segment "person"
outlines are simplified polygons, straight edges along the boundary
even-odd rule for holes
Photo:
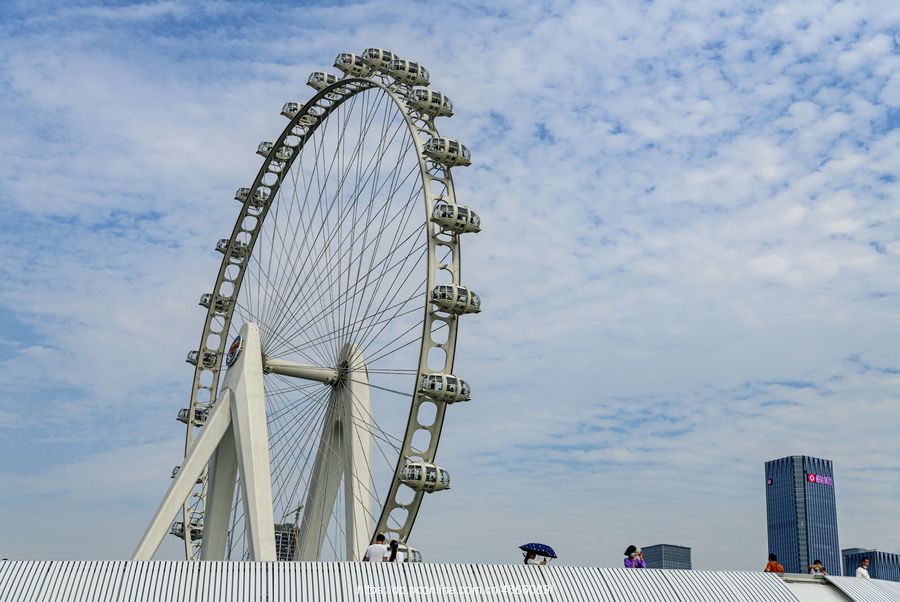
[[[375,539],[375,542],[366,549],[363,559],[363,561],[372,562],[383,562],[387,555],[387,548],[384,544],[386,537],[382,534],[378,534]]]
[[[625,568],[646,568],[646,564],[643,558],[642,550],[640,550],[634,545],[629,545],[624,553],[624,564]]]
[[[809,574],[814,575],[823,575],[823,576],[828,574],[825,568],[820,560],[815,560],[813,564],[808,566]]]
[[[861,559],[860,566],[856,570],[855,576],[859,578],[870,579],[870,576],[868,572],[869,560],[866,556]]]
[[[532,565],[546,565],[548,561],[546,557],[539,561],[535,552],[533,551],[527,551],[524,556],[524,563]]]
[[[773,553],[768,554],[768,562],[763,572],[784,573],[785,571],[784,567],[777,560],[777,556]]]
[[[385,561],[390,562],[396,562],[401,563],[405,561],[404,553],[399,551],[399,544],[397,540],[392,540],[389,546],[388,551],[385,557]]]

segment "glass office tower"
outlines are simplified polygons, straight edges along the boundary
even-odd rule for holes
[[[833,575],[841,575],[842,558],[839,546],[832,461],[806,456],[791,456],[765,462],[766,484],[767,527],[769,552],[775,553],[787,572],[794,573],[808,573],[808,567],[815,560],[821,560],[829,573]]]
[[[643,556],[648,568],[665,569],[682,569],[689,570],[692,568],[691,563],[691,548],[684,546],[668,544],[659,544],[650,546],[642,546]]]

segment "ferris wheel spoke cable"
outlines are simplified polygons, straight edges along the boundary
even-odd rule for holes
[[[292,507],[294,501],[300,501],[296,499],[296,492],[301,484],[308,486],[310,476],[305,470],[301,470],[298,474],[298,478],[295,485],[293,494],[284,499],[284,488],[280,489],[273,500],[273,507],[279,507],[289,502]],[[380,497],[374,483],[374,476],[370,465],[369,470],[373,489],[368,489],[365,484],[350,468],[343,460],[345,469],[349,469],[344,473],[349,473],[357,482],[361,487],[365,489],[371,498],[377,501]],[[338,534],[346,537],[346,533],[337,518],[340,514],[335,507],[331,509],[331,518],[342,532]],[[304,440],[312,443],[316,441],[316,437],[304,437]],[[328,447],[330,452],[336,452],[327,441],[323,443]],[[374,514],[368,510],[370,520],[375,520]],[[359,495],[354,495],[355,499],[362,501],[363,497]],[[379,444],[378,447],[386,461],[388,461]],[[319,421],[317,430],[321,430],[323,423]],[[307,456],[307,465],[312,456],[309,453]],[[331,543],[332,551],[336,554],[336,549],[334,549],[334,543]],[[285,479],[275,479],[280,482]],[[278,476],[281,476],[281,471],[279,470]],[[236,505],[235,510],[241,507]],[[319,519],[325,520],[324,516]],[[344,416],[345,420],[348,417]],[[289,467],[292,464],[288,463]],[[336,538],[329,538],[332,540]],[[324,419],[324,413],[322,418]]]
[[[319,256],[315,259],[320,259],[322,254],[327,250],[325,249],[323,249]],[[302,270],[299,270],[297,280],[299,280],[299,278],[302,274]],[[307,261],[309,261],[309,257],[307,257]],[[331,235],[334,236],[334,234]]]
[[[288,248],[285,244],[285,239],[280,240],[282,244],[280,248],[279,264],[283,266],[283,257],[286,256],[290,258],[299,256],[302,246],[297,250],[296,245],[298,238],[297,234],[302,223],[304,223],[304,203],[301,203],[298,197],[298,180],[302,172],[305,146],[300,152],[300,155],[295,163],[299,168],[290,171],[293,185],[288,217],[289,222],[294,207],[298,207],[298,214],[291,237],[291,246]],[[354,96],[349,102],[348,113],[354,107],[359,96]],[[293,261],[290,269],[281,271],[286,280],[293,271]],[[312,182],[311,181],[304,191],[303,201],[308,198]],[[282,190],[280,188],[278,203],[284,202]],[[306,236],[299,238],[302,244],[307,240]],[[342,111],[336,116],[339,120],[341,114],[346,112]],[[274,249],[270,249],[270,253],[274,254]],[[346,118],[345,125],[343,129],[346,129]],[[344,105],[340,108],[343,109]],[[274,239],[272,243],[274,245]]]
[[[351,421],[355,424],[367,430],[376,437],[376,443],[379,451],[387,464],[390,464],[390,461],[384,452],[379,441],[382,441],[390,445],[394,451],[399,451],[399,447],[395,444],[389,442],[386,438],[390,437],[389,433],[377,425],[377,422],[370,413],[371,424],[377,428],[372,430],[371,425],[366,421],[354,420],[352,417],[345,414],[342,419]],[[375,481],[373,472],[370,465],[368,469],[372,480],[374,491],[370,490],[366,486],[353,472],[351,468],[345,462],[345,468],[359,481],[361,486],[365,488],[373,495],[376,500],[380,497],[378,494],[377,487],[374,486]],[[275,481],[279,480],[277,477],[281,475],[283,464],[279,466]],[[304,437],[304,440],[312,442],[315,441],[315,437]],[[288,500],[297,501],[294,496],[290,496]],[[355,398],[355,394],[352,389],[348,389]],[[290,461],[288,467],[295,463]],[[282,496],[279,494],[278,499],[280,500]],[[319,426],[321,429],[321,422]],[[401,444],[403,443],[398,439]]]
[[[369,386],[377,389],[401,396],[405,398],[410,396],[410,391],[401,391],[369,383]],[[347,380],[354,383],[361,384],[366,384],[366,382],[348,378]]]
[[[323,311],[311,316],[301,324],[301,320],[307,318],[307,312],[300,313],[292,318],[288,323],[284,324],[280,330],[285,330],[291,328],[280,338],[284,341],[287,341],[296,336],[300,336],[303,332],[309,328],[309,325],[321,319],[322,315],[326,312],[334,310],[334,306],[330,305]],[[406,259],[416,251],[420,251],[419,260],[427,250],[427,243],[423,242],[417,247],[412,249]],[[324,339],[338,330],[332,330],[324,333],[319,332],[322,336],[310,340]],[[277,353],[279,345],[269,345],[266,350],[270,353]],[[397,267],[402,265],[398,263],[386,269],[382,265],[384,273],[388,269],[393,270]],[[337,299],[342,304],[346,303],[350,299]],[[393,257],[385,257],[382,263],[385,263]]]
[[[365,342],[370,336],[372,325],[370,325],[362,335],[360,338]],[[374,340],[377,336],[381,334],[387,326],[386,322],[370,340]],[[363,348],[364,353],[367,349],[369,344],[364,342]],[[440,261],[445,261],[447,257],[446,253]],[[409,277],[408,274],[401,285],[402,286]],[[382,306],[383,308],[383,303],[379,306],[378,310],[380,313]],[[421,285],[423,289],[427,281],[427,276],[426,281]],[[418,286],[417,288],[416,290],[418,290]],[[368,314],[368,308],[367,311]],[[399,308],[398,311],[399,313]]]
[[[305,258],[311,253],[302,253],[307,243],[313,244],[315,241],[310,236],[310,224],[314,220],[322,201],[321,194],[309,215],[310,219],[306,220],[298,220],[294,231],[293,242],[290,250],[286,250],[287,257],[294,257],[289,270],[284,270],[285,276],[296,272],[295,268],[297,259],[302,256]],[[299,168],[293,173],[301,175],[306,183],[306,188],[304,192],[304,200],[309,198],[311,187],[313,183],[313,178],[306,176],[306,172],[304,168],[304,162],[305,156],[301,150],[301,155],[295,164]],[[301,221],[303,222],[304,228],[303,236],[299,237],[302,245],[295,252],[295,244],[298,237],[296,235],[300,225]],[[359,138],[354,152],[354,156],[361,151],[366,130],[364,130],[363,135]],[[295,204],[298,202],[296,193],[297,189],[295,180],[294,194],[292,200]],[[314,166],[318,167],[318,161],[314,159]],[[359,97],[354,96],[353,100]],[[318,147],[316,149],[318,153]]]
[[[304,314],[299,315],[283,326],[292,328],[286,334],[281,336],[282,341],[288,341],[292,338],[300,335],[308,328],[310,324],[315,323],[321,318],[323,312],[312,316],[302,324],[299,322],[308,316]],[[418,250],[420,255],[416,259],[422,259],[427,251],[427,243],[423,242],[419,247],[415,248],[401,261],[404,263]],[[340,329],[335,329],[323,333],[319,330],[320,336],[311,339],[307,339],[309,342],[323,340],[340,331]],[[413,299],[424,293],[424,287],[427,279],[422,281],[420,288],[409,299]],[[281,347],[278,345],[267,347],[267,351],[271,354],[277,353]],[[382,311],[371,313],[356,321],[363,322],[368,318],[372,316],[378,316]],[[386,270],[382,269],[382,272],[376,280],[384,279]],[[341,305],[351,301],[351,298],[339,300]],[[330,304],[324,311],[332,311],[336,308]],[[401,262],[391,267],[392,272],[394,267],[401,266]],[[392,258],[386,256],[385,262]]]
[[[323,249],[322,254],[325,254],[327,251],[327,247]],[[389,203],[391,199],[389,198],[387,202],[386,201],[385,206]],[[368,225],[370,224],[366,224],[366,227],[370,226]],[[335,230],[335,234],[337,231],[338,230]],[[392,193],[391,198],[393,195]],[[327,254],[326,257],[327,259]]]
[[[370,266],[366,273],[362,290],[367,290],[371,284],[374,284],[365,313],[368,314],[371,310],[372,304],[374,300],[378,295],[380,288],[384,281],[383,277],[386,273],[384,264],[378,276],[372,281],[370,277],[375,268],[370,261]],[[411,236],[418,232],[414,229],[407,238],[402,241],[398,241],[399,233],[411,214],[411,211],[405,213],[404,223],[398,228],[393,240],[391,242],[391,251],[387,256],[392,258],[408,241]],[[388,290],[394,292],[395,295],[399,293],[399,288],[394,289],[394,285],[408,261],[416,249],[414,248],[403,258],[401,267],[394,272],[394,278],[388,286]],[[349,335],[354,338],[359,334],[359,326],[350,330]],[[380,310],[390,293],[386,293],[378,306]],[[401,287],[404,285],[413,272],[411,270],[401,283]],[[359,307],[361,308],[363,300],[361,297]],[[415,268],[418,262],[414,262],[412,267]],[[422,287],[424,290],[424,282]],[[354,312],[358,312],[359,308]]]
[[[380,355],[377,355],[397,341],[422,326],[418,323],[412,325],[403,332],[377,350],[372,354],[374,357],[366,362],[373,363],[402,349],[421,337],[416,337],[409,342],[402,344],[390,351]],[[358,365],[352,365],[350,369],[358,369],[363,366]],[[367,348],[363,348],[363,352],[367,351]]]
[[[403,306],[416,299],[422,294],[418,290],[414,295],[406,299],[386,308],[380,312],[374,314],[370,314],[358,320],[358,324],[377,317],[399,306]],[[294,352],[301,353],[305,347],[295,346],[287,341],[283,346],[278,348],[278,353],[269,353],[268,357],[278,358],[288,352]],[[421,311],[421,307],[415,307],[397,315],[396,317],[404,316]],[[317,343],[319,339],[311,339],[304,342],[304,345]],[[391,320],[396,316],[392,316],[382,320],[375,321],[376,324]],[[336,332],[332,332],[325,335],[332,338],[340,334]],[[415,370],[407,370],[411,373],[415,373]],[[338,368],[335,366],[327,366],[325,367]]]
[[[311,290],[307,287],[307,294],[303,297],[299,297],[300,304],[301,303],[321,290],[321,284],[315,288],[316,289]],[[323,314],[328,310],[327,306],[324,310],[319,312]],[[322,252],[319,257],[314,259],[320,259],[323,252],[324,254],[325,250],[324,248]],[[291,312],[283,310],[282,313],[284,314],[288,314]],[[302,276],[302,273],[298,273],[297,280]],[[305,313],[309,313],[310,309],[307,309]],[[278,327],[274,325],[273,329],[277,329]],[[349,271],[349,267],[343,271]],[[307,304],[308,308],[312,305]],[[295,304],[299,304],[296,301]],[[286,307],[289,304],[285,304]],[[312,277],[311,275],[307,278]],[[314,262],[316,260],[311,260]],[[334,234],[331,235],[334,236]]]
[[[314,265],[321,260],[323,255],[327,252],[327,246],[323,244],[323,248],[317,257],[309,255],[306,259],[310,264]],[[305,297],[300,298],[301,303],[308,301],[310,296],[321,290],[321,282],[315,289],[311,290],[307,287],[301,286],[302,291],[305,287],[308,292]],[[393,197],[393,193],[385,202],[383,206],[386,209],[389,205]],[[302,266],[300,270],[297,271],[297,276],[296,280],[298,281],[303,274]],[[410,199],[422,190],[419,188],[410,193]],[[336,230],[326,242],[330,242],[333,237],[337,234],[337,230]],[[409,200],[403,207],[408,208],[407,205],[413,205]],[[352,264],[345,268],[349,271]],[[294,288],[292,288],[288,295],[293,293]],[[312,277],[312,275],[308,275],[307,280]],[[368,250],[368,244],[365,250]],[[368,229],[368,223],[366,227]]]
[[[407,148],[402,147],[398,150],[399,156],[394,167],[390,172],[394,177],[392,184],[392,190],[389,199],[392,199],[395,193],[399,188],[395,182],[401,173],[400,166],[404,157],[408,156]],[[385,219],[388,213],[384,212],[382,216],[380,227],[375,231],[379,233],[376,239],[376,244],[370,262],[370,269],[373,261],[377,255],[381,237],[385,230]],[[379,147],[376,154],[379,158],[378,169],[380,173],[381,163],[380,159],[386,155],[386,149]],[[370,204],[374,201],[375,196],[379,191],[373,189]],[[368,220],[366,227],[366,235],[368,232],[368,226],[375,220]],[[418,192],[414,189],[410,196],[410,198]],[[404,183],[408,175],[403,178]],[[359,267],[361,269],[361,262]],[[396,231],[399,232],[400,228]]]
[[[391,321],[384,323],[375,335],[370,337],[370,333],[372,328],[371,324],[361,338],[363,341],[367,341],[369,342],[364,342],[362,350],[365,354],[369,347],[377,338],[384,330]],[[400,310],[399,307],[392,318],[396,317]],[[368,359],[369,363],[374,363],[375,360],[369,360]]]
[[[323,195],[326,195],[328,190],[328,183],[333,167],[333,160],[337,155],[341,145],[339,140],[332,158],[332,162],[329,166],[327,172],[323,174],[318,170],[318,162],[316,165],[315,173],[318,185]],[[328,223],[333,214],[333,209],[343,182],[339,181],[335,195],[332,197],[332,201],[329,205],[328,211],[323,217],[323,222]],[[326,265],[325,274],[328,282],[327,290],[330,296],[333,288],[332,275],[330,268],[329,270],[330,257],[325,255]],[[380,164],[381,157],[376,154],[377,159],[376,166]],[[323,135],[321,140],[324,145],[325,136]],[[360,137],[360,142],[364,141],[364,137]],[[373,169],[373,174],[377,173],[377,169]],[[383,121],[386,121],[387,115],[385,114]],[[340,225],[341,221],[339,219],[336,225]],[[337,353],[337,348],[333,350]],[[399,133],[399,126],[397,130]]]
[[[286,436],[291,435],[296,436],[300,432],[306,432],[310,423],[320,426],[324,423],[325,413],[324,409],[325,401],[330,392],[327,388],[322,390],[320,398],[320,404],[311,404],[296,422],[294,428],[281,433],[276,433],[275,437],[270,437],[270,450],[277,449]],[[233,517],[231,533],[232,545],[239,544],[244,536],[244,529],[237,530],[237,526],[243,523],[243,508],[239,486],[232,510]],[[272,474],[280,473],[280,466],[284,466],[284,459],[274,458]],[[312,445],[315,439],[314,437],[305,437],[300,440],[304,442],[303,446]],[[276,506],[273,500],[273,508]]]

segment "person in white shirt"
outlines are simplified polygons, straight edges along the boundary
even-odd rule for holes
[[[867,569],[869,565],[869,560],[867,557],[863,557],[861,561],[860,565],[856,570],[855,576],[859,578],[870,579],[870,576]]]
[[[399,544],[397,540],[391,540],[387,553],[384,560],[387,562],[396,562],[401,563],[405,561],[405,557],[403,552],[399,551]]]
[[[378,534],[375,539],[375,542],[369,546],[365,552],[362,560],[369,562],[383,562],[387,555],[387,546],[385,546],[385,536],[382,534]]]

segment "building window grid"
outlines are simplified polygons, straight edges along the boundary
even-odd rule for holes
[[[863,557],[867,557],[870,561],[868,571],[871,578],[894,581],[900,581],[900,554],[885,552],[874,550],[865,551],[842,555],[844,572],[845,576],[853,576]]]

